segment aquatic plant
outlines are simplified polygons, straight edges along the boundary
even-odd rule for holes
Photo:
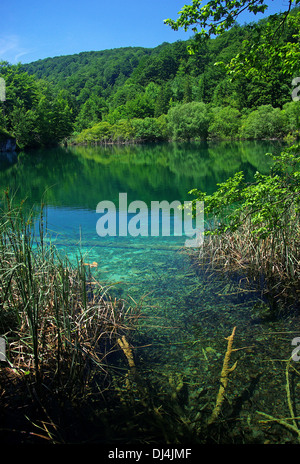
[[[284,418],[275,417],[271,415],[261,411],[257,411],[256,413],[266,418],[260,421],[260,423],[268,425],[273,422],[279,424],[288,430],[297,435],[298,442],[300,442],[300,429],[298,423],[300,418],[295,416],[294,407],[292,399],[290,381],[290,376],[289,372],[292,368],[295,373],[299,376],[299,372],[294,366],[290,365],[293,358],[293,356],[286,361],[285,378],[286,376],[286,395],[288,407],[290,413],[290,417]]]
[[[232,276],[236,276],[258,286],[274,307],[280,300],[293,306],[298,304],[300,268],[300,222],[299,218],[300,196],[300,172],[299,167],[300,155],[298,146],[292,146],[277,156],[273,156],[274,163],[269,175],[263,175],[257,172],[254,177],[254,182],[246,183],[243,172],[239,172],[225,182],[218,185],[217,191],[210,196],[195,189],[190,192],[197,196],[197,200],[204,201],[207,217],[214,220],[214,225],[206,233],[206,239],[198,261],[202,265],[224,272]]]
[[[25,213],[24,204],[16,208],[7,191],[1,209],[0,232],[0,332],[6,343],[7,364],[0,369],[0,385],[5,385],[4,373],[12,375],[16,378],[26,380],[36,392],[46,388],[47,392],[54,395],[60,391],[70,398],[88,394],[92,382],[96,379],[99,389],[103,388],[108,375],[107,357],[114,350],[119,337],[130,332],[138,318],[138,311],[123,300],[112,299],[105,288],[100,285],[93,277],[90,269],[79,255],[76,265],[72,265],[66,256],[62,256],[49,241],[45,245],[46,222],[42,208],[38,218],[34,216],[35,212]],[[34,223],[38,224],[39,234],[34,233]]]

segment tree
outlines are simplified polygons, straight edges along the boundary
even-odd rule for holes
[[[192,0],[192,5],[184,5],[182,9],[179,13],[179,18],[175,21],[167,18],[164,22],[172,27],[172,29],[177,30],[182,26],[186,32],[191,26],[193,32],[200,38],[207,38],[215,35],[219,35],[232,27],[241,13],[247,10],[255,15],[259,13],[263,13],[267,10],[269,1],[265,0],[209,0],[206,5],[201,7],[201,0]],[[292,8],[293,0],[288,0],[288,5],[283,22]],[[300,0],[295,0],[295,4],[299,4]]]
[[[270,16],[268,24],[260,23],[251,25],[252,31],[250,39],[243,41],[242,49],[226,68],[231,75],[242,74],[252,76],[258,72],[262,75],[266,72],[274,71],[274,67],[283,66],[284,70],[292,74],[299,69],[300,46],[299,41],[299,15],[294,16],[289,14],[293,4],[299,4],[300,0],[288,0],[287,10],[283,13]],[[208,38],[214,35],[219,36],[236,24],[237,19],[241,13],[247,10],[255,15],[266,12],[269,0],[211,0],[205,5],[201,7],[201,0],[192,0],[192,5],[185,5],[179,13],[179,18],[175,21],[169,18],[164,22],[177,31],[181,26],[186,32],[190,27],[195,34],[195,40],[188,50],[192,53]],[[294,29],[295,32],[286,43],[281,40],[286,22],[288,23],[287,30]]]
[[[293,101],[286,103],[283,108],[283,111],[286,117],[287,131],[292,134],[299,134],[300,128],[300,101]]]
[[[189,103],[178,105],[170,109],[167,116],[168,120],[169,129],[173,138],[178,140],[183,139],[206,139],[209,122],[209,115],[207,107],[203,102],[192,102]]]
[[[153,117],[154,113],[154,103],[147,95],[143,94],[138,94],[133,100],[127,101],[127,103],[120,108],[122,117],[130,119],[134,118],[138,118]]]
[[[54,145],[60,142],[71,134],[73,127],[72,112],[68,105],[68,102],[64,100],[60,94],[56,95],[52,94],[51,89],[45,90],[44,88],[44,93],[41,94],[37,105],[33,110],[36,118],[35,126],[32,134],[31,141],[39,145],[47,146],[48,145]]]
[[[26,110],[23,104],[22,100],[18,99],[15,104],[13,109],[10,114],[10,125],[12,133],[16,139],[19,147],[23,148],[27,146],[33,146],[36,142],[36,130],[37,116],[35,112],[31,110]]]
[[[255,110],[250,112],[244,120],[242,125],[241,134],[242,138],[251,139],[259,139],[278,138],[283,136],[287,131],[287,119],[285,113],[278,108],[274,108],[270,105],[262,105]]]
[[[72,133],[74,119],[72,98],[67,95],[65,91],[55,91],[53,86],[45,81],[39,80],[23,71],[21,65],[11,65],[3,61],[0,65],[0,76],[5,80],[6,86],[5,117],[1,116],[0,123],[5,126],[16,139],[19,147],[23,148],[31,146],[54,144],[60,142]]]
[[[205,202],[205,211],[208,217],[217,217],[217,227],[205,232],[208,237],[208,245],[204,250],[203,257],[207,256],[210,263],[221,268],[230,275],[241,275],[256,283],[260,289],[268,295],[272,310],[277,308],[273,303],[282,300],[292,305],[299,305],[300,273],[299,247],[300,243],[299,229],[300,225],[300,164],[299,147],[295,146],[284,150],[281,154],[273,157],[274,162],[270,174],[266,175],[256,172],[253,183],[246,183],[243,172],[238,172],[226,181],[218,185],[218,189],[211,196],[196,189],[189,192],[197,196],[196,200]]]
[[[94,94],[92,94],[86,101],[82,106],[76,119],[75,128],[77,131],[81,131],[86,128],[91,127],[103,119],[103,115],[108,112],[108,107],[103,97],[99,97]]]
[[[146,86],[145,91],[145,95],[152,103],[153,107],[154,107],[156,102],[159,97],[160,90],[160,86],[159,85],[154,83],[155,82],[151,82]]]
[[[168,82],[161,85],[159,91],[155,104],[154,109],[154,116],[157,117],[161,116],[163,114],[167,114],[168,110],[170,106],[170,102],[172,95],[172,91]]]
[[[183,101],[184,103],[188,103],[192,101],[193,100],[193,96],[191,80],[190,76],[189,75],[185,77],[184,84],[184,88]]]
[[[235,108],[229,107],[217,107],[212,109],[212,118],[209,125],[209,137],[213,139],[213,138],[222,139],[231,139],[238,138],[239,131],[241,122],[240,121],[241,115],[239,111]]]
[[[243,172],[239,172],[218,187],[212,196],[196,189],[189,191],[196,196],[196,201],[204,201],[207,218],[214,219],[215,226],[205,232],[212,240],[205,241],[202,252],[204,261],[237,277],[239,275],[263,286],[269,297],[276,301],[281,298],[299,305],[300,261],[299,257],[300,235],[300,182],[299,157],[300,147],[296,145],[273,157],[274,163],[269,175],[255,174],[253,182],[245,183]],[[241,51],[227,66],[227,71],[234,76],[242,76],[253,79],[257,76],[267,77],[272,69],[276,71],[283,66],[285,75],[291,75],[299,70],[299,29],[300,19],[298,11],[289,15],[293,0],[289,0],[286,14],[272,16],[267,23],[261,23],[252,27],[254,34],[243,42]],[[266,11],[267,5],[266,0],[211,0],[204,7],[200,7],[201,1],[193,0],[192,5],[184,6],[177,21],[165,21],[176,30],[179,26],[187,30],[190,25],[201,40],[215,34],[221,34],[232,26],[239,14],[247,9],[255,14]],[[290,123],[299,124],[298,107],[285,106],[283,111],[270,105],[260,107],[246,118],[246,129],[256,135],[258,131],[262,131],[262,135],[278,134],[284,124],[288,127]],[[284,26],[287,22],[289,27],[284,41]],[[198,33],[198,25],[203,28]],[[296,5],[300,0],[295,0]]]
[[[274,76],[278,76],[281,82],[286,77],[298,76],[300,68],[299,64],[300,52],[300,13],[297,8],[288,15],[280,14],[271,16],[267,23],[263,22],[253,25],[250,37],[242,42],[241,50],[237,54],[226,67],[228,74],[235,78],[243,75],[250,79],[261,78],[268,81]]]
[[[166,116],[163,115],[158,118],[133,119],[132,122],[135,132],[135,139],[139,141],[146,142],[153,142],[160,141],[164,140],[167,136],[167,131]]]
[[[0,77],[4,79],[6,90],[6,96],[5,109],[9,121],[9,116],[13,110],[16,103],[18,100],[18,107],[22,106],[26,111],[31,109],[38,101],[38,87],[35,79],[33,76],[29,76],[27,72],[23,72],[20,65],[11,65],[7,62],[0,62]],[[11,125],[8,120],[8,129],[11,129]]]

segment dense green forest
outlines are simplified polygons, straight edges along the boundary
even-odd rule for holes
[[[245,26],[232,23],[237,11],[264,12],[265,0],[210,0],[203,8],[199,0],[184,6],[179,21],[165,20],[174,28],[190,25],[209,29],[189,39],[148,49],[137,47],[91,52],[45,59],[24,66],[0,62],[0,85],[5,81],[5,98],[0,101],[0,142],[15,136],[19,148],[42,148],[12,155],[19,161],[0,171],[0,185],[9,187],[3,193],[1,204],[0,253],[1,281],[1,347],[0,368],[1,415],[0,440],[10,444],[63,444],[72,443],[110,445],[131,444],[201,444],[292,444],[300,442],[299,406],[299,372],[292,361],[299,361],[299,347],[291,352],[299,332],[300,254],[300,145],[292,143],[300,137],[300,93],[292,82],[300,73],[300,12],[289,5],[287,13]],[[116,240],[95,242],[95,206],[100,198],[115,199],[119,192],[128,192],[128,199],[143,198],[148,205],[163,194],[166,201],[192,194],[192,214],[198,202],[205,202],[205,239],[201,247],[184,254],[182,249],[160,240],[152,233],[149,241]],[[112,144],[171,140],[218,140],[218,143],[131,145],[120,147]],[[42,147],[58,144],[84,145],[66,149],[60,146],[45,151]],[[274,138],[285,140],[288,144],[250,141]],[[277,145],[284,145],[282,153],[263,155]],[[97,143],[112,143],[108,148],[88,146]],[[186,148],[195,144],[195,153]],[[141,300],[135,297],[141,287]],[[123,289],[111,289],[119,283]]]
[[[11,65],[6,62],[0,63],[0,76],[6,81],[6,101],[1,103],[0,126],[16,137],[19,147],[48,145],[68,141],[72,143],[178,140],[204,139],[263,139],[288,137],[294,139],[298,136],[300,112],[300,103],[291,99],[292,80],[297,74],[295,68],[287,72],[282,65],[269,66],[263,79],[242,73],[235,73],[233,80],[229,68],[242,46],[254,40],[257,34],[261,35],[270,27],[267,19],[258,23],[241,26],[237,24],[220,36],[197,42],[197,53],[189,53],[188,48],[194,45],[195,39],[162,44],[155,48],[128,47],[109,50],[84,52],[74,55],[49,58],[24,65]],[[297,41],[299,14],[296,8],[293,13],[298,20],[291,23],[283,31],[280,42],[282,48]]]

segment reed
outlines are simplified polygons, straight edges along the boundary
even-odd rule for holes
[[[263,175],[257,171],[252,182],[245,182],[244,173],[240,172],[218,185],[218,189],[213,194],[209,195],[195,189],[189,192],[197,196],[197,200],[204,201],[207,218],[212,222],[206,233],[204,244],[200,254],[199,263],[206,268],[221,271],[255,285],[263,292],[263,296],[267,297],[274,309],[278,307],[294,308],[299,305],[300,278],[300,144],[288,147],[278,155],[266,154],[274,159],[269,175]]]
[[[60,389],[70,393],[82,391],[95,374],[105,377],[107,373],[107,357],[117,343],[118,338],[133,329],[138,318],[138,312],[124,301],[110,298],[105,289],[93,279],[90,269],[79,256],[76,265],[72,264],[66,256],[62,256],[52,244],[45,244],[46,227],[42,206],[39,218],[39,234],[34,233],[34,224],[37,220],[33,211],[25,214],[23,206],[13,208],[13,201],[6,192],[1,212],[0,227],[0,332],[7,342],[7,357],[10,368],[18,374],[27,373],[37,389],[41,384],[46,385],[48,389]]]
[[[292,305],[298,304],[300,289],[300,226],[299,215],[295,213],[293,204],[286,207],[285,213],[289,220],[282,219],[282,226],[274,229],[265,236],[256,234],[256,225],[252,222],[251,217],[245,209],[239,221],[239,227],[235,230],[230,229],[220,234],[206,235],[204,245],[196,262],[203,269],[216,271],[236,278],[241,281],[246,282],[260,290],[263,296],[268,297],[270,302],[282,302]]]

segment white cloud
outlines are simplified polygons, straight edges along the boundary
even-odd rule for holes
[[[0,37],[0,56],[7,54],[7,52],[9,52],[17,47],[18,47],[19,41],[18,37],[14,35],[9,35],[11,36],[4,37]]]
[[[20,40],[19,36],[15,35],[10,35],[3,37],[0,36],[0,61],[3,60],[7,61],[13,64],[19,62],[21,57],[30,53],[34,50],[30,49],[26,49],[20,45]]]

